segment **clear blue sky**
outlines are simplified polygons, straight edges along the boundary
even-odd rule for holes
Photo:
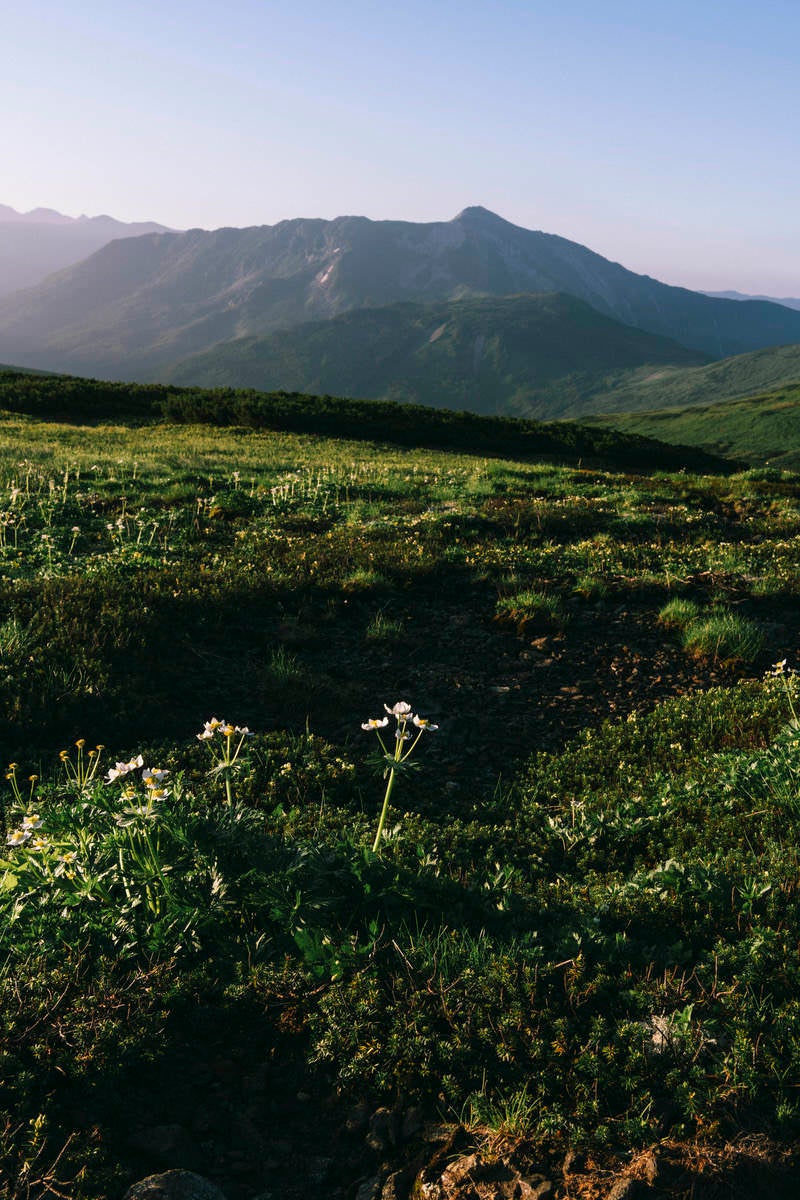
[[[3,70],[0,79],[0,201],[23,211],[42,204],[70,214],[107,212],[124,220],[153,218],[175,227],[268,224],[287,218],[358,213],[374,218],[447,220],[468,204],[482,204],[517,224],[570,237],[635,270],[692,287],[800,296],[800,155],[798,149],[800,5],[791,0],[514,0],[325,0],[74,0],[13,0],[3,7]]]

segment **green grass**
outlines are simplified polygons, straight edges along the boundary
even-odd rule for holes
[[[695,407],[636,413],[616,413],[590,419],[604,428],[613,428],[683,445],[700,447],[710,452],[757,464],[795,471],[800,467],[800,385],[787,384],[768,392],[733,400],[720,399],[719,403],[699,404]],[[717,394],[711,391],[711,398],[717,400]]]
[[[648,413],[655,410],[714,405],[722,401],[744,398],[794,385],[800,378],[800,347],[791,344],[771,347],[732,357],[704,366],[675,368],[667,366],[661,369],[638,368],[610,376],[605,386],[594,383],[590,390],[580,396],[565,415],[573,417],[586,417],[589,413],[598,414],[591,419],[602,420],[601,413]]]
[[[511,624],[521,633],[541,632],[554,629],[562,629],[567,622],[568,616],[559,597],[534,589],[530,589],[501,597],[496,606],[497,620]]]
[[[763,634],[755,623],[734,613],[721,612],[712,614],[705,618],[690,622],[683,631],[683,646],[690,653],[696,656],[724,662],[740,661],[749,663],[756,659],[764,644]]]
[[[276,1115],[251,1080],[260,1069],[282,1104],[303,1092],[339,1131],[352,1101],[418,1103],[432,1120],[459,1119],[560,1152],[570,1144],[622,1152],[663,1139],[765,1134],[787,1143],[797,1135],[798,858],[797,677],[766,674],[771,662],[800,652],[800,492],[795,481],[765,472],[713,476],[617,470],[246,427],[58,424],[7,415],[0,423],[0,683],[3,751],[13,767],[2,797],[7,832],[0,870],[0,1191],[24,1196],[31,1168],[71,1200],[119,1197],[132,1179],[169,1165],[130,1142],[131,1114],[145,1111],[147,1129],[191,1125],[201,1091],[213,1136],[198,1136],[197,1166],[230,1184],[253,1139],[232,1120],[247,1095],[249,1129],[271,1137]],[[367,722],[401,699],[436,724],[397,773],[379,855],[371,853],[388,765]],[[690,661],[669,629],[727,613],[762,630],[765,647],[752,659],[711,639],[713,661]],[[107,770],[142,753],[144,766],[171,772],[149,790],[138,768],[106,783]],[[259,1156],[249,1191],[281,1190],[280,1168]],[[251,727],[254,737],[224,736],[196,737],[212,717]]]
[[[382,402],[284,392],[257,392],[252,390],[183,388],[170,385],[119,383],[69,377],[59,377],[12,372],[0,375],[0,409],[47,419],[77,423],[121,420],[146,424],[159,419],[219,426],[241,426],[339,438],[496,455],[509,454],[571,462],[594,462],[643,470],[663,469],[732,470],[734,465],[705,452],[669,446],[636,436],[568,424],[489,416],[410,403]]]

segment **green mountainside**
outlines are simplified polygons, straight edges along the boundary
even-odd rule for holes
[[[666,368],[655,371],[641,369],[603,380],[593,378],[582,394],[576,396],[570,407],[564,410],[563,415],[578,417],[591,412],[628,412],[708,404],[729,399],[748,397],[775,387],[800,381],[800,345],[795,344],[768,348],[703,366],[684,368]]]
[[[800,471],[800,383],[779,388],[767,393],[705,406],[637,413],[616,413],[585,418],[603,428],[612,428],[685,445],[696,445],[714,453],[745,460],[753,464],[765,464]]]
[[[113,241],[90,257],[33,288],[0,301],[0,357],[55,370],[120,378],[158,379],[165,368],[230,338],[261,336],[356,309],[377,308],[404,301],[419,304],[437,303],[472,296],[499,296],[556,291],[575,296],[613,320],[676,341],[714,359],[800,340],[800,313],[770,302],[715,299],[634,273],[583,246],[554,235],[520,228],[481,208],[468,208],[451,221],[423,224],[345,216],[332,221],[300,219],[262,227],[152,234]]]
[[[435,305],[400,304],[345,313],[329,321],[306,324],[260,338],[244,338],[222,343],[163,372],[166,380],[184,384],[275,389],[408,401],[432,406],[545,418],[561,416],[582,394],[615,373],[645,367],[648,374],[664,367],[695,366],[703,357],[669,340],[618,323],[572,296],[555,293],[509,297],[469,299]]]

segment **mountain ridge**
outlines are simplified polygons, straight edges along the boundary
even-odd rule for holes
[[[126,223],[107,215],[70,217],[49,208],[37,208],[22,214],[8,205],[0,204],[0,298],[40,284],[50,275],[76,264],[90,256],[114,239],[168,231],[168,227],[152,221]]]
[[[32,289],[0,302],[0,356],[50,369],[151,378],[164,368],[229,338],[263,335],[358,308],[380,307],[401,301],[431,303],[481,295],[493,296],[560,291],[578,297],[606,316],[643,331],[670,338],[708,356],[719,358],[772,344],[800,341],[800,314],[768,302],[717,300],[637,274],[581,245],[554,234],[525,230],[478,206],[470,206],[449,222],[372,221],[367,217],[299,218],[268,226],[156,233],[111,242],[92,256]]]

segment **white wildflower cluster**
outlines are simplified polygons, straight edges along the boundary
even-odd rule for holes
[[[42,828],[43,821],[38,814],[32,814],[24,817],[20,828],[7,834],[7,844],[10,846],[19,846],[24,844],[32,838],[34,832]],[[45,841],[40,836],[36,841]]]
[[[389,804],[397,773],[406,766],[423,733],[435,731],[438,726],[414,713],[411,705],[405,701],[398,701],[392,706],[384,704],[385,716],[369,719],[361,725],[363,730],[376,733],[382,752],[380,764],[387,782],[382,807],[372,848],[372,853],[377,853],[380,846]],[[394,748],[390,751],[386,745],[381,732],[388,724],[391,717],[396,720]],[[416,735],[412,734],[409,726],[416,727]]]
[[[127,802],[128,806],[115,818],[115,822],[119,827],[124,828],[141,818],[153,820],[157,817],[156,803],[168,799],[171,792],[164,784],[170,772],[165,769],[144,766],[144,757],[140,754],[125,762],[117,762],[114,768],[110,769],[105,778],[108,783],[131,776],[136,771],[141,770],[141,781],[146,791],[142,799],[137,791],[135,781],[129,781],[121,792],[121,799]]]
[[[58,846],[52,844],[43,831],[43,821],[38,813],[31,813],[23,817],[20,828],[7,833],[6,842],[9,847],[16,848],[25,847],[27,851],[40,853],[57,851]],[[64,868],[72,866],[77,861],[77,852],[68,850],[56,855],[55,861],[59,864],[56,873],[60,873]]]
[[[117,761],[115,767],[110,769],[105,777],[105,782],[110,783],[131,773],[138,768],[142,768],[144,764],[143,756],[140,754],[125,762]]]
[[[384,703],[384,708],[387,715],[381,718],[370,718],[361,724],[361,728],[366,731],[376,731],[388,726],[390,716],[394,717],[397,723],[396,738],[406,740],[412,735],[406,729],[406,725],[412,724],[421,731],[433,731],[438,729],[438,725],[431,723],[429,719],[421,717],[413,713],[412,706],[405,701],[398,701],[391,708]]]
[[[203,729],[196,735],[197,739],[207,744],[215,765],[209,773],[212,777],[221,777],[224,781],[227,800],[229,804],[233,803],[232,777],[234,768],[239,758],[246,739],[253,736],[249,728],[245,726],[233,725],[226,721],[213,717],[204,723]]]
[[[237,725],[232,725],[226,721],[213,717],[208,721],[204,722],[204,726],[202,731],[196,735],[197,739],[203,741],[212,739],[216,734],[220,734],[222,737],[231,738],[238,734],[241,738],[253,736],[248,727],[241,727]]]
[[[767,674],[778,677],[785,675],[789,675],[797,673],[793,669],[787,667],[787,659],[785,658],[775,664]]]

